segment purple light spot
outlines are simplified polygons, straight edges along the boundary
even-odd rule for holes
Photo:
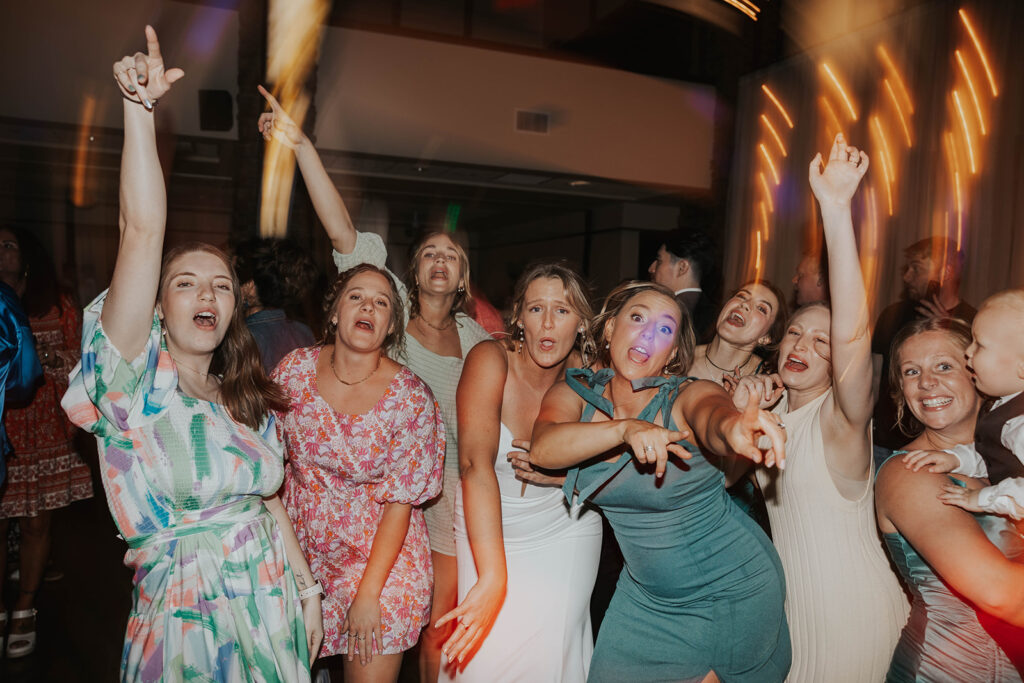
[[[189,28],[186,43],[189,50],[200,57],[210,57],[220,41],[230,19],[234,15],[229,11],[197,11],[194,19]],[[223,9],[234,9],[229,6]]]

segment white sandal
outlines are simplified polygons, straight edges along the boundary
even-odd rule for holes
[[[35,649],[37,636],[35,625],[31,632],[14,634],[13,632],[9,634],[6,646],[6,654],[8,658],[18,658],[26,656],[32,653]],[[37,614],[37,610],[33,608],[26,610],[16,610],[10,613],[11,621],[19,619],[35,618]]]

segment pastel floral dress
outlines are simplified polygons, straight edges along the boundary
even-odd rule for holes
[[[324,630],[322,657],[347,651],[347,641],[342,632],[345,617],[359,587],[386,502],[421,505],[438,494],[441,488],[446,437],[441,412],[428,386],[403,365],[374,407],[362,416],[337,413],[317,391],[316,367],[321,346],[295,350],[280,361],[272,376],[286,390],[292,406],[288,414],[278,416],[278,430],[287,447],[284,502],[313,574],[327,591],[322,603]],[[413,508],[407,536],[381,593],[382,654],[398,654],[412,647],[429,618],[433,576],[428,537],[422,509]]]
[[[82,355],[62,404],[72,422],[97,436],[101,476],[112,516],[129,547],[123,562],[134,571],[133,601],[122,654],[121,679],[127,681],[309,681],[308,657],[300,600],[276,522],[261,499],[276,492],[283,478],[283,463],[272,417],[259,433],[234,421],[222,405],[191,398],[178,391],[176,368],[162,340],[159,320],[154,316],[147,346],[135,360],[125,360],[105,335],[99,321],[105,292],[85,310]]]

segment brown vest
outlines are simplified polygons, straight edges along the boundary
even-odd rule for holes
[[[988,470],[990,483],[994,485],[1007,478],[1024,477],[1024,465],[1013,452],[1002,444],[1001,435],[1003,427],[1008,420],[1024,414],[1024,391],[1012,399],[993,410],[983,412],[977,421],[975,433],[975,448],[985,462]]]

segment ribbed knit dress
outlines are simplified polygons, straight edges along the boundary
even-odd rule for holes
[[[787,680],[798,683],[876,682],[884,680],[896,644],[909,612],[909,603],[890,564],[876,526],[872,479],[865,480],[863,493],[856,501],[845,498],[837,489],[828,470],[820,422],[822,405],[832,394],[831,390],[791,413],[786,395],[773,411],[784,419],[787,434],[785,471],[759,469],[756,475],[764,493],[774,541],[784,568],[787,594],[785,607],[792,641],[792,666]]]

